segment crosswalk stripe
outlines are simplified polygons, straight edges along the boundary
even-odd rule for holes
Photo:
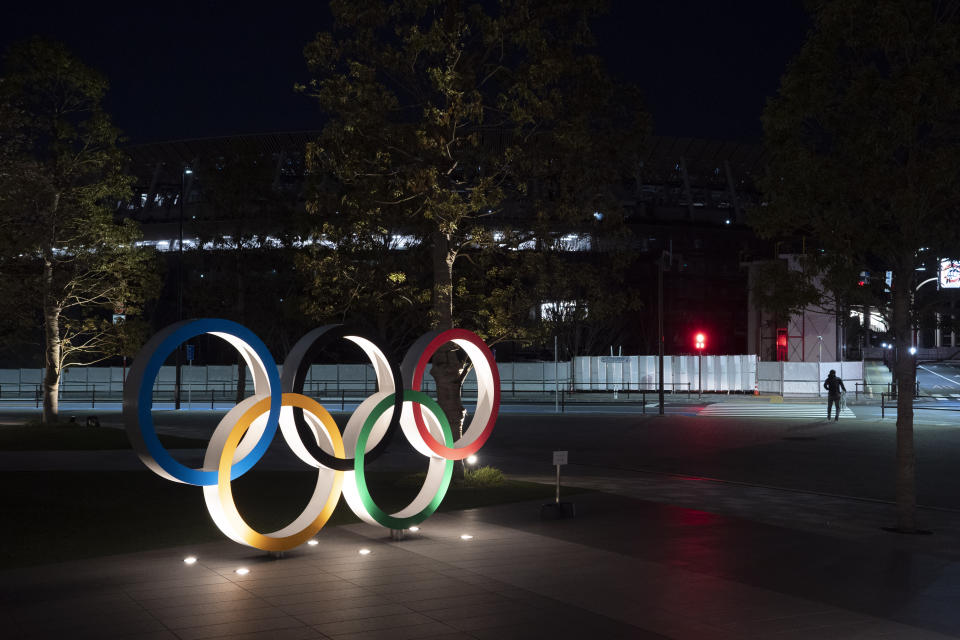
[[[762,417],[783,418],[826,419],[825,413],[826,405],[810,404],[772,404],[764,405],[729,403],[719,403],[706,406],[698,415],[702,416],[725,417]],[[857,418],[850,408],[844,408],[841,412],[841,417],[848,418]]]

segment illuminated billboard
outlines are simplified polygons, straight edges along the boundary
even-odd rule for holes
[[[940,259],[940,265],[938,283],[939,288],[944,289],[960,289],[960,260],[956,259]]]

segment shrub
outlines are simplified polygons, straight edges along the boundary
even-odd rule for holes
[[[505,482],[505,477],[502,471],[494,467],[489,466],[485,466],[472,470],[466,470],[464,477],[464,485],[468,487],[488,487],[500,485]]]

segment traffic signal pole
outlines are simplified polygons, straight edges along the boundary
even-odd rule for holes
[[[702,356],[705,345],[705,334],[701,332],[698,332],[695,337],[695,347],[697,350],[699,358],[698,361],[698,399],[702,399]]]

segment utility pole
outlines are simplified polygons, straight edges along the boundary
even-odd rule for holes
[[[184,279],[183,254],[183,238],[184,210],[186,195],[186,178],[193,173],[191,168],[184,166],[181,173],[181,189],[179,201],[178,246],[178,284],[177,307],[177,321],[183,321],[183,283]],[[182,366],[182,347],[178,344],[175,357],[175,373],[174,406],[175,410],[179,410],[181,406]]]
[[[664,406],[664,324],[663,301],[663,284],[664,260],[666,259],[668,264],[672,264],[672,251],[663,251],[658,262],[658,389],[659,415],[665,415]]]
[[[558,366],[558,338],[555,334],[554,339],[555,365],[554,369],[555,387],[555,412],[559,414],[559,389]]]

